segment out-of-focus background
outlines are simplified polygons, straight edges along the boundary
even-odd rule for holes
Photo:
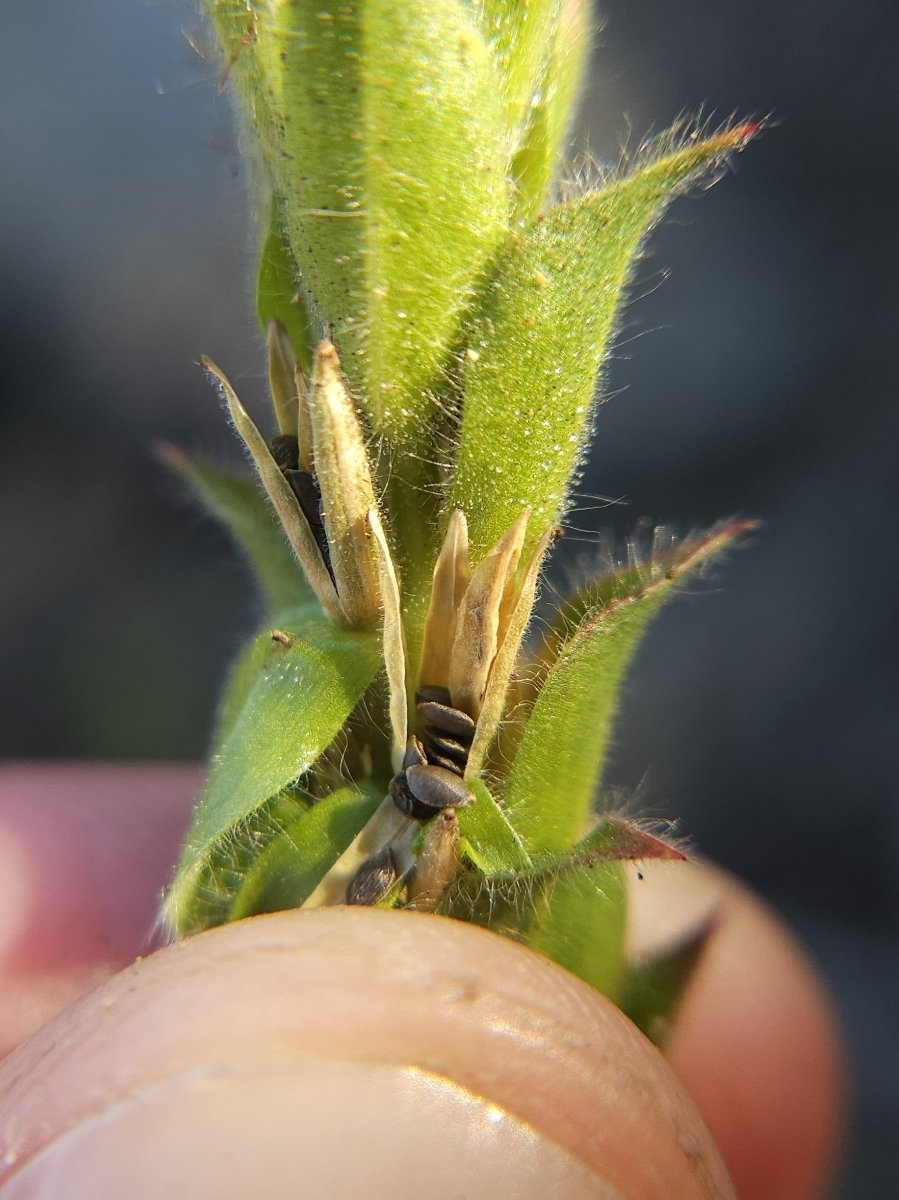
[[[582,500],[565,552],[595,557],[596,532],[625,537],[643,517],[685,531],[737,512],[762,518],[763,530],[705,587],[678,602],[650,636],[628,696],[611,783],[637,789],[652,813],[679,817],[701,850],[747,878],[800,929],[834,988],[856,1064],[856,1136],[838,1197],[892,1200],[899,1192],[899,729],[897,500],[899,269],[895,228],[899,171],[899,7],[891,0],[713,0],[606,0],[586,116],[591,148],[606,160],[688,111],[775,117],[775,124],[711,193],[678,202],[643,261],[609,378],[585,492],[622,501]],[[158,440],[238,461],[217,405],[194,362],[202,351],[215,356],[251,403],[262,396],[263,362],[249,304],[253,240],[248,219],[248,181],[201,21],[181,0],[51,0],[7,9],[0,47],[0,362],[2,366],[0,661],[0,754],[9,757],[200,758],[228,656],[255,621],[252,593],[223,536],[193,508],[153,455]]]

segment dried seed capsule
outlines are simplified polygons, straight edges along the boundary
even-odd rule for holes
[[[385,847],[363,863],[347,887],[346,902],[349,905],[373,906],[386,895],[397,879],[397,868],[391,847]]]
[[[306,519],[333,583],[334,575],[330,559],[330,551],[322,517],[320,489],[314,475],[308,471],[299,469],[299,442],[295,435],[279,434],[268,443],[273,458],[290,486]]]
[[[426,833],[423,847],[408,885],[406,907],[421,911],[433,911],[457,873],[460,865],[458,848],[459,830],[455,811],[450,808],[440,812]]]
[[[465,807],[473,802],[475,796],[457,774],[440,766],[429,764],[421,766],[411,766],[404,772],[406,786],[416,800],[433,814],[441,809]]]

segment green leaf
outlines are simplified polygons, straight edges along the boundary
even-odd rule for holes
[[[467,859],[486,876],[529,869],[532,864],[523,843],[482,780],[474,778],[467,782],[476,798],[473,804],[458,811],[460,834],[460,848]]]
[[[591,866],[602,861],[612,861],[661,859],[683,861],[687,856],[669,840],[652,832],[638,822],[616,815],[604,815],[596,825],[559,864],[559,866]]]
[[[261,249],[257,275],[256,294],[257,317],[262,331],[266,330],[271,320],[277,320],[284,328],[299,363],[307,375],[311,372],[312,352],[323,331],[315,329],[313,319],[307,309],[302,290],[302,279],[283,228],[283,217],[277,202],[272,201],[270,225]]]
[[[644,238],[673,196],[747,141],[746,130],[735,130],[704,141],[692,143],[599,190],[555,206],[521,235],[513,238],[483,296],[464,342],[464,393],[458,464],[452,487],[451,507],[461,507],[468,518],[472,558],[477,561],[528,504],[534,510],[526,555],[540,531],[563,517],[571,480],[583,456],[591,424],[594,393],[624,289]]]
[[[309,807],[311,798],[298,789],[274,796],[239,823],[221,835],[194,864],[190,876],[190,889],[178,913],[180,924],[176,926],[170,904],[171,896],[166,897],[165,917],[171,931],[185,936],[229,921],[232,906],[260,854]]]
[[[713,916],[681,942],[648,960],[626,966],[617,1002],[622,1010],[656,1045],[664,1046],[686,988],[702,958],[710,938],[717,927],[717,916]]]
[[[552,659],[527,723],[508,776],[503,797],[508,818],[530,851],[564,852],[583,835],[606,756],[613,718],[618,704],[622,681],[648,624],[682,581],[729,547],[753,524],[739,522],[715,529],[643,565],[631,566],[609,574],[569,603],[551,633],[548,646]]]
[[[258,644],[267,644],[262,665],[238,714],[232,714],[222,743],[215,750],[207,783],[185,843],[176,876],[166,900],[166,916],[171,927],[183,934],[197,927],[194,910],[202,898],[200,884],[204,865],[222,843],[232,844],[247,820],[273,797],[285,790],[311,768],[333,741],[382,665],[377,634],[338,630],[308,607],[283,622],[283,630],[293,642],[288,646],[273,642],[268,631],[259,636]]]
[[[442,910],[450,915],[474,922],[521,941],[578,975],[607,995],[614,997],[621,982],[624,965],[623,949],[627,899],[621,861],[625,859],[684,858],[680,851],[632,822],[613,816],[606,818],[571,851],[563,855],[542,855],[536,865],[522,858],[486,872],[465,871],[451,889]],[[635,1003],[640,999],[639,984],[635,981]]]
[[[236,920],[251,915],[301,906],[372,815],[382,798],[347,787],[338,790],[304,811],[274,836],[247,873],[230,909],[228,920]]]
[[[253,638],[243,646],[230,666],[225,686],[219,700],[215,721],[212,745],[217,746],[223,744],[243,710],[249,694],[269,659],[272,649],[272,639],[271,634],[267,637],[261,635]],[[310,608],[310,615],[318,615],[316,608]]]
[[[549,884],[535,904],[530,927],[526,938],[528,946],[569,970],[607,996],[614,998],[621,981],[627,897],[623,870],[616,862],[601,862],[590,866],[577,866],[562,870]]]
[[[565,3],[560,6],[560,16],[545,44],[546,55],[542,75],[530,98],[526,130],[513,164],[513,173],[517,186],[517,216],[519,220],[533,220],[544,203],[566,147],[565,140],[570,130],[575,106],[589,60],[593,19],[592,6],[588,3]]]
[[[465,920],[525,943],[613,998],[621,982],[627,897],[622,867],[617,861],[589,861],[586,853],[581,858],[557,861],[485,875],[475,870],[463,871],[449,888],[438,909],[446,915]]]
[[[233,0],[207,0],[261,152],[269,187],[280,203],[285,230],[315,325],[328,322],[354,395],[367,413],[376,432],[399,438],[424,437],[427,423],[439,413],[433,390],[442,383],[449,349],[480,272],[504,236],[512,202],[508,176],[517,132],[508,128],[501,69],[483,33],[476,6],[445,0],[408,5],[384,0],[330,7],[289,0],[273,5]]]
[[[484,0],[480,5],[483,33],[499,66],[498,76],[505,106],[505,124],[508,129],[518,131],[526,128],[542,85],[551,53],[550,48],[557,37],[563,14],[561,0],[538,0],[524,4],[517,0]]]
[[[252,567],[265,599],[267,610],[271,613],[287,610],[313,600],[313,595],[291,551],[282,529],[269,503],[258,486],[243,475],[209,462],[192,459],[175,447],[165,445],[161,450],[162,459],[188,483],[209,512],[223,524]]]

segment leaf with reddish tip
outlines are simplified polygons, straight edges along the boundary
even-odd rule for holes
[[[753,523],[744,521],[718,527],[643,565],[631,566],[610,573],[570,601],[551,630],[546,651],[550,661],[506,780],[503,798],[508,818],[531,852],[564,853],[583,836],[606,757],[613,720],[618,705],[622,681],[648,625],[682,582],[696,575],[703,566],[729,548]]]
[[[623,872],[619,862],[598,860],[588,863],[573,856],[567,861],[555,861],[526,869],[520,868],[484,876],[474,870],[463,873],[449,890],[439,910],[518,940],[568,969],[605,994],[614,997],[624,965],[623,953],[627,897]]]
[[[594,829],[574,849],[571,861],[589,863],[604,860],[618,861],[660,859],[685,861],[687,857],[679,848],[664,838],[651,832],[638,822],[615,816],[609,816],[602,819]]]
[[[582,458],[592,426],[594,396],[599,372],[608,352],[620,304],[644,239],[674,197],[718,168],[730,152],[743,148],[749,136],[744,126],[704,139],[686,139],[639,166],[632,174],[552,207],[521,232],[514,230],[464,333],[464,388],[458,461],[449,502],[467,513],[472,557],[476,562],[501,535],[525,504],[533,509],[532,527],[522,553],[527,555],[544,528],[563,518],[573,476]]]

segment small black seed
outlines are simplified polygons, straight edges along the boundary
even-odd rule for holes
[[[458,774],[439,766],[429,764],[424,766],[410,766],[405,773],[405,781],[408,789],[417,801],[431,810],[432,814],[440,809],[465,807],[473,802],[474,795]]]
[[[348,905],[372,906],[384,897],[396,881],[397,875],[396,863],[390,847],[386,847],[364,862],[347,887],[346,901]]]
[[[297,469],[299,464],[299,455],[298,440],[295,435],[281,434],[272,439],[268,446],[279,469],[284,472]]]
[[[428,760],[430,765],[437,766],[447,770],[461,777],[464,772],[466,763],[460,764],[451,759],[446,758],[437,753],[429,753]]]
[[[420,686],[416,693],[415,699],[417,705],[422,703],[435,702],[445,706],[451,706],[451,696],[448,688],[442,686],[430,685]]]
[[[309,472],[297,470],[285,470],[284,475],[299,503],[301,509],[308,523],[329,574],[336,587],[336,581],[331,562],[330,551],[322,517],[320,489],[314,476]]]
[[[411,735],[408,740],[406,749],[403,760],[403,769],[413,765],[422,765],[427,761],[427,757],[420,741],[415,735]]]
[[[447,734],[468,745],[473,741],[476,728],[476,723],[469,715],[458,709],[435,701],[425,701],[417,703],[417,711],[427,725],[442,733]]]
[[[388,795],[398,810],[410,819],[423,822],[431,819],[437,810],[432,806],[422,803],[409,788],[406,771],[401,771],[392,778],[388,785]],[[413,770],[423,768],[412,766]]]
[[[469,747],[452,738],[436,736],[428,732],[425,737],[424,745],[428,761],[433,761],[436,756],[449,758],[464,769],[468,759]]]

